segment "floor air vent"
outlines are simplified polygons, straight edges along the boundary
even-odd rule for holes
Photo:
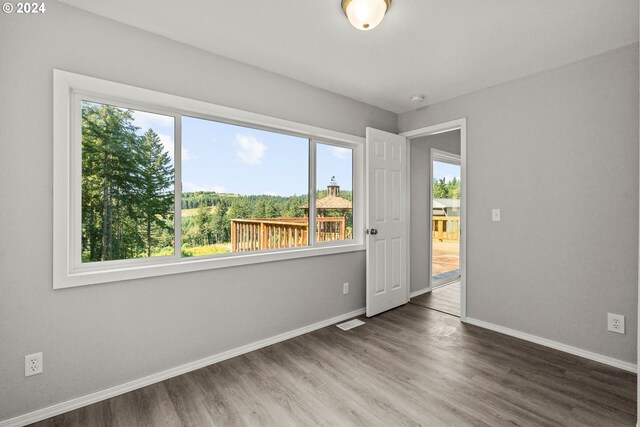
[[[366,323],[362,321],[357,319],[352,319],[352,320],[336,325],[336,326],[345,331],[356,327],[364,324]]]

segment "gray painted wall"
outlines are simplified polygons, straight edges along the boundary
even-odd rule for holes
[[[636,364],[638,265],[638,45],[635,44],[572,64],[486,89],[399,116],[400,132],[464,117],[468,117],[467,186],[468,191],[467,302],[468,316]],[[607,311],[626,315],[626,335],[610,333],[606,330]],[[502,208],[502,222],[490,222],[490,208]]]
[[[0,183],[0,272],[0,421],[119,384],[364,307],[365,252],[318,257],[111,284],[52,291],[52,67],[363,136],[366,125],[395,132],[397,115],[193,48],[51,1],[44,16],[0,15],[0,118]],[[24,379],[24,355],[40,351],[44,353],[44,374]],[[350,282],[350,295],[342,296],[342,282]]]
[[[390,131],[407,130],[468,116],[468,153],[468,316],[636,363],[638,229],[638,49],[636,45],[401,115],[396,123],[397,115],[248,66],[234,62],[52,1],[44,15],[24,17],[0,14],[0,116],[3,124],[0,128],[0,242],[0,420],[93,392],[360,308],[364,305],[364,252],[320,257],[54,291],[51,287],[52,67],[359,135],[369,126]],[[23,355],[43,350],[45,373],[27,379],[23,378]],[[605,332],[606,311],[627,314],[627,334],[623,336]],[[611,203],[617,206],[616,231],[607,230]],[[489,222],[492,206],[503,209],[502,223]],[[350,281],[351,294],[341,296],[342,282]],[[117,44],[129,45],[128,53],[112,48]],[[615,187],[606,178],[616,179]]]
[[[410,227],[411,231],[410,256],[410,291],[415,292],[429,288],[429,278],[431,274],[431,252],[429,214],[431,203],[429,199],[431,179],[431,162],[430,157],[431,147],[454,154],[460,154],[460,130],[448,132],[410,140]]]

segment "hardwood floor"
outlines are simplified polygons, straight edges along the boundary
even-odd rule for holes
[[[460,317],[460,281],[456,281],[434,289],[430,292],[411,298],[411,303],[456,316]]]
[[[224,426],[247,425],[418,426],[634,426],[636,421],[636,375],[551,349],[462,323],[456,318],[411,303],[370,319],[362,318],[367,324],[348,331],[332,326],[101,402],[40,422],[36,426]]]

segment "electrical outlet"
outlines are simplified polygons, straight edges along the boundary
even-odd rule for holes
[[[25,356],[25,377],[26,377],[42,373],[43,371],[43,354],[41,353],[37,353]]]
[[[492,209],[492,221],[497,222],[501,221],[501,213],[500,209]]]
[[[349,294],[349,284],[348,282],[343,284],[343,295],[345,295]]]
[[[608,331],[614,332],[616,333],[625,334],[625,316],[617,314],[608,313],[608,318],[607,327]]]

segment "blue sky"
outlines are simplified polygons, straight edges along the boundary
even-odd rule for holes
[[[308,184],[308,139],[184,116],[182,120],[182,173],[183,191],[211,191],[242,194],[243,195],[260,194],[285,196],[307,194]],[[317,150],[317,188],[324,189],[334,175],[342,190],[352,190],[352,150],[318,143]],[[138,111],[134,111],[134,124],[144,132],[150,127],[158,134],[167,152],[173,157],[174,145],[174,126],[172,117]]]
[[[438,179],[445,178],[446,182],[450,182],[454,176],[460,182],[460,167],[461,166],[442,162],[434,161],[433,171],[434,175],[434,178]]]
[[[321,190],[325,189],[330,182],[332,177],[334,176],[341,190],[352,191],[352,178],[353,150],[346,148],[338,147],[325,144],[317,144],[316,153],[316,180],[317,188]]]

